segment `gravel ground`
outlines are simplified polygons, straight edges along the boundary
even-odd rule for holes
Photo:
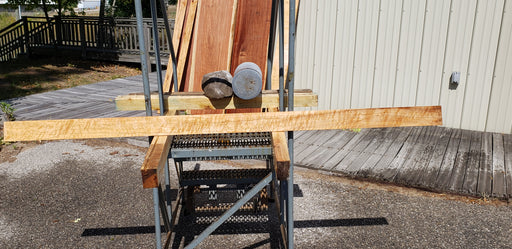
[[[12,162],[0,162],[0,248],[154,248],[152,192],[142,188],[139,170],[146,148],[108,142],[60,141],[41,144],[22,150]],[[304,169],[296,168],[295,181],[296,186],[295,209],[295,242],[297,248],[512,248],[512,209],[506,202],[493,202],[436,194],[393,186],[362,182]],[[276,227],[276,216],[271,205],[269,213],[270,221],[262,224],[225,225],[219,232],[200,244],[199,248],[273,248],[279,246],[279,233]],[[174,241],[177,246],[198,232],[186,224],[187,218],[181,217],[178,233]],[[199,167],[234,168],[241,167],[242,163],[209,163],[201,162]]]

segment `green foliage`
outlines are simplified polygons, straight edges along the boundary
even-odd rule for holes
[[[14,121],[15,119],[14,113],[15,109],[9,104],[5,102],[0,102],[0,108],[2,112],[6,115],[9,121]]]
[[[113,16],[118,17],[135,17],[135,7],[134,0],[115,0],[115,4]],[[143,16],[145,18],[151,18],[150,0],[141,0]],[[157,0],[157,9],[158,17],[162,17],[160,7],[159,0]],[[108,0],[109,2],[109,6],[113,6],[114,0]],[[106,13],[110,13],[111,11],[110,7],[107,7]]]
[[[0,13],[0,30],[15,22],[16,20],[14,16],[9,13]]]
[[[43,9],[44,11],[57,10],[59,14],[65,11],[69,11],[74,14],[74,8],[76,8],[80,0],[12,0],[7,0],[7,3],[13,7],[20,5],[23,5],[29,10],[37,8]],[[47,7],[47,10],[44,10],[42,2],[44,1]]]

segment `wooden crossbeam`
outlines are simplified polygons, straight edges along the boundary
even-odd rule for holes
[[[164,95],[164,105],[169,109],[185,110],[202,109],[229,109],[252,108],[268,108],[279,107],[279,96],[277,90],[264,90],[262,94],[254,99],[248,100],[239,99],[238,97],[219,99],[208,99],[202,92],[182,93],[174,93],[171,95]],[[123,111],[140,110],[145,110],[145,99],[143,94],[132,94],[128,95],[118,96],[115,101],[117,110]],[[296,90],[294,96],[295,107],[314,107],[318,105],[318,95],[311,92],[311,90]],[[157,94],[152,94],[151,97],[152,106],[153,110],[159,110],[159,98]],[[287,95],[284,101],[287,105]]]
[[[132,117],[85,119],[50,120],[34,121],[17,121],[4,123],[4,141],[22,141],[99,138],[171,135],[202,134],[277,131],[315,130],[361,128],[442,125],[441,106],[435,106],[421,107],[381,108],[338,110],[281,112],[222,114],[145,117]]]

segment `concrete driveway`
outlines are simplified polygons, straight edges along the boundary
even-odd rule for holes
[[[139,170],[147,148],[127,144],[118,140],[89,140],[85,141],[63,141],[35,144],[19,149],[20,153],[0,163],[0,248],[154,248],[152,192],[142,188]],[[297,248],[512,248],[512,208],[503,201],[487,201],[433,193],[387,185],[357,181],[297,167],[295,177],[296,190],[295,205],[295,242]],[[230,232],[216,233],[201,244],[199,248],[271,248],[279,246],[279,235],[275,226],[275,215],[269,214],[271,220],[263,226],[250,226]],[[239,163],[202,163],[201,167],[241,167]],[[183,220],[181,236],[186,239],[188,231]],[[175,241],[176,248],[183,242],[178,237]]]

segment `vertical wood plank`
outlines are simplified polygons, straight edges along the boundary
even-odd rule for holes
[[[484,133],[482,139],[482,154],[480,158],[480,166],[478,180],[477,189],[477,193],[482,196],[490,196],[492,189],[493,166],[492,149],[492,133]]]
[[[512,134],[505,134],[504,136],[503,134],[504,142],[504,154],[505,168],[506,176],[505,174],[506,186],[507,194],[508,198],[512,197]]]
[[[462,130],[461,140],[459,146],[453,167],[451,178],[448,188],[449,191],[453,191],[457,192],[462,190],[463,183],[466,171],[467,164],[470,145],[471,137],[471,131],[466,130]]]
[[[492,153],[493,165],[492,196],[495,197],[501,198],[505,197],[506,193],[505,173],[504,144],[503,136],[498,133],[493,133],[493,151]]]
[[[462,190],[464,193],[471,194],[476,194],[477,192],[478,176],[481,153],[482,143],[482,132],[472,132],[471,137],[471,143],[469,152],[468,156],[468,160],[466,174],[463,185]]]

